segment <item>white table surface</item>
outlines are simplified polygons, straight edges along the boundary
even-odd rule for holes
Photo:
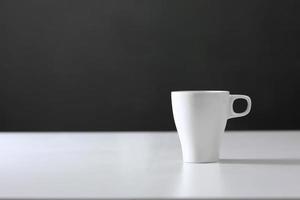
[[[221,159],[219,163],[201,164],[183,164],[181,160],[181,153],[178,136],[175,132],[136,132],[114,133],[0,133],[0,199],[32,199],[49,199],[53,198],[68,199],[158,199],[182,199],[186,198],[203,199],[229,199],[258,198],[277,199],[300,198],[300,131],[279,131],[275,132],[226,132],[223,136],[223,141],[221,149]]]

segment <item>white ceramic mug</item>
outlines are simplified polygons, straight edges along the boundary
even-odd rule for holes
[[[251,98],[245,95],[232,95],[227,91],[173,91],[171,95],[173,114],[176,126],[180,139],[183,157],[184,162],[217,162],[219,158],[219,151],[221,134],[224,132],[227,120],[227,119],[245,116],[250,112],[251,106]],[[234,112],[233,108],[233,104],[236,99],[245,99],[247,102],[247,107],[245,111],[241,113]]]

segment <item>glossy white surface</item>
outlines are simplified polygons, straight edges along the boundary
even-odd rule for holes
[[[227,119],[245,116],[251,111],[251,98],[245,95],[232,95],[227,91],[205,91],[173,91],[171,95],[173,116],[180,139],[184,162],[195,162],[199,163],[214,162],[219,161],[220,137],[224,132],[227,121]],[[241,113],[235,113],[233,109],[233,104],[236,99],[243,99],[247,101],[247,107],[245,111]]]
[[[148,198],[158,199],[167,198],[196,198],[200,199],[215,198],[225,199],[240,198],[275,198],[279,199],[300,198],[300,132],[280,132],[228,132],[224,134],[221,150],[221,163],[199,164],[182,163],[178,136],[174,133],[79,133],[32,133],[6,133],[0,134],[0,199],[15,198],[44,198],[48,199],[55,198],[96,198],[100,199],[115,198],[139,199]]]

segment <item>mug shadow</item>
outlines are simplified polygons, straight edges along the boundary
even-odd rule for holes
[[[252,158],[247,159],[237,158],[234,158],[230,159],[221,159],[220,158],[219,163],[224,164],[246,164],[265,165],[300,165],[300,158],[273,158],[275,159],[263,158],[258,159]]]

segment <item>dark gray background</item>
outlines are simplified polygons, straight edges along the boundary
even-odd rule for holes
[[[170,97],[170,90],[199,89],[216,89],[229,90],[233,93],[247,94],[252,97],[253,107],[250,116],[229,121],[227,129],[300,129],[300,124],[300,73],[300,59],[299,55],[300,39],[300,1],[264,1],[244,0],[229,1],[197,0],[193,1],[183,0],[158,1],[152,0],[123,0],[115,1],[87,0],[75,1],[59,0],[27,1],[1,0],[0,5],[0,130],[34,131],[131,130],[170,130],[175,129],[171,112]],[[242,110],[243,105],[238,105],[236,110]]]

